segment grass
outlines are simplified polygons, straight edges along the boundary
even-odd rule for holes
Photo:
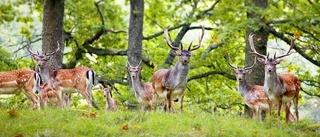
[[[292,124],[286,125],[283,120],[280,124],[276,120],[271,127],[269,121],[257,121],[232,115],[226,115],[222,116],[203,112],[163,113],[165,112],[150,112],[144,113],[136,111],[127,111],[123,110],[116,112],[95,111],[75,110],[63,110],[51,108],[47,108],[40,111],[28,110],[0,110],[0,123],[1,121],[0,136],[75,136],[79,137],[84,136],[142,136],[181,136],[185,137],[192,136],[240,136],[251,137],[258,136],[271,137],[275,136],[288,137],[304,136],[311,137],[320,136],[316,131],[320,129],[320,125],[314,124],[312,125],[306,121],[302,121],[298,124]]]

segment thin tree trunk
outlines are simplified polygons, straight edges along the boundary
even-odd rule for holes
[[[262,26],[257,26],[260,27],[258,31],[255,31],[248,27],[246,30],[246,37],[245,58],[245,62],[246,66],[251,66],[254,61],[255,57],[250,53],[251,51],[250,46],[248,40],[248,35],[252,33],[253,34],[254,34],[253,40],[254,42],[255,48],[259,54],[260,53],[266,55],[266,47],[268,39],[268,30]],[[252,19],[256,19],[258,21],[257,22],[253,24],[263,24],[263,23],[265,19],[260,15],[254,12],[257,10],[251,10],[254,8],[259,8],[266,9],[268,5],[268,0],[249,0],[245,3],[248,7],[247,18],[248,20]],[[264,83],[264,65],[260,63],[256,63],[255,67],[253,68],[251,73],[246,77],[248,82],[252,85],[263,85]],[[245,106],[245,114],[250,116],[251,118],[252,116],[252,111],[249,107]],[[265,116],[265,111],[263,111],[262,113],[262,117],[264,120]]]

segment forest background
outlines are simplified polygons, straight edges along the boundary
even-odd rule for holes
[[[160,68],[168,68],[174,65],[177,60],[170,49],[166,44],[163,35],[163,30],[169,26],[169,32],[172,40],[176,46],[182,43],[186,46],[192,41],[196,43],[201,32],[200,24],[205,26],[205,35],[201,48],[193,52],[188,82],[188,87],[184,98],[185,110],[190,111],[197,109],[211,113],[236,113],[243,112],[244,106],[243,100],[236,89],[236,79],[227,62],[228,52],[231,56],[233,64],[241,66],[247,66],[251,65],[253,57],[249,52],[247,38],[250,33],[255,33],[256,37],[255,42],[261,52],[280,55],[285,54],[289,47],[290,40],[292,36],[296,37],[293,54],[285,58],[276,70],[280,73],[291,73],[297,75],[302,83],[299,105],[300,114],[302,118],[307,118],[312,121],[319,122],[320,118],[319,111],[320,83],[319,68],[320,64],[319,47],[320,37],[319,33],[320,5],[318,0],[256,0],[248,1],[244,0],[232,1],[183,0],[179,1],[166,0],[138,1],[133,2],[125,1],[104,1],[70,0],[64,2],[64,6],[55,8],[63,8],[63,33],[61,39],[64,43],[62,68],[73,68],[79,66],[87,66],[95,70],[99,79],[109,85],[113,85],[116,89],[113,93],[113,97],[120,102],[121,109],[138,109],[138,104],[129,85],[128,74],[125,68],[127,60],[134,65],[138,64],[142,60],[143,69],[141,74],[142,82],[150,82],[153,73]],[[43,14],[47,9],[43,8],[44,1],[23,1],[2,1],[0,7],[0,23],[1,27],[0,42],[0,70],[5,71],[23,68],[33,68],[35,64],[27,53],[26,41],[30,39],[32,43],[32,49],[45,52],[56,47],[43,43]],[[19,103],[25,97],[21,94],[11,98],[1,98],[2,107],[8,108],[13,106],[27,108],[29,102]],[[264,76],[262,63],[258,63],[248,78],[249,83],[262,85]],[[81,96],[74,94],[71,106],[77,108],[86,107]],[[105,103],[102,92],[98,89],[93,93],[98,106],[103,107]],[[139,22],[131,22],[132,15],[136,15],[143,19]]]

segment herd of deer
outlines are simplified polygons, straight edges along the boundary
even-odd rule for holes
[[[40,104],[46,106],[48,101],[53,100],[62,108],[67,107],[70,103],[70,93],[79,92],[86,100],[90,109],[93,103],[92,88],[95,83],[95,72],[91,68],[85,67],[80,67],[72,69],[60,69],[55,71],[46,64],[54,54],[60,50],[60,46],[58,42],[58,47],[54,52],[47,54],[41,54],[33,52],[30,48],[30,44],[28,41],[28,50],[33,59],[37,62],[38,71],[23,69],[4,72],[0,72],[0,94],[18,94],[22,91],[30,101],[31,109],[40,109]],[[297,77],[291,74],[277,74],[276,69],[276,65],[280,63],[282,58],[291,54],[291,50],[294,44],[292,39],[291,47],[287,53],[281,56],[270,58],[257,52],[253,44],[253,35],[249,35],[249,42],[252,52],[256,58],[254,62],[252,66],[241,68],[233,66],[230,62],[230,54],[228,63],[236,75],[238,85],[237,88],[238,91],[244,99],[245,104],[253,109],[253,118],[258,119],[261,110],[269,109],[271,120],[272,108],[277,108],[279,120],[280,112],[282,105],[286,115],[286,122],[298,122],[298,102],[300,83]],[[146,105],[149,112],[154,105],[155,111],[158,104],[162,103],[165,111],[174,112],[175,110],[173,102],[174,98],[178,97],[180,112],[183,108],[183,99],[187,83],[187,78],[190,67],[189,62],[192,55],[191,51],[198,49],[201,45],[205,29],[202,25],[202,33],[199,37],[199,41],[197,45],[190,44],[188,49],[183,49],[182,43],[179,47],[175,47],[170,40],[168,33],[168,29],[164,29],[164,36],[167,44],[175,53],[179,58],[175,66],[168,69],[159,69],[153,74],[151,83],[141,83],[140,77],[140,73],[142,69],[141,62],[136,66],[132,66],[129,62],[127,67],[132,83],[132,87],[135,92],[135,96],[140,105],[140,109],[144,112]],[[256,62],[256,59],[260,62],[265,65],[265,78],[263,86],[255,85],[249,85],[245,79],[245,75],[250,73]],[[106,88],[100,85],[106,99],[106,110],[117,110],[118,106],[117,101],[112,98],[110,94],[112,88]],[[295,113],[295,118],[290,111],[291,102],[293,102]],[[39,97],[35,94],[39,91]]]

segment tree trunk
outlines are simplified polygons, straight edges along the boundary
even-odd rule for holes
[[[50,53],[56,50],[58,45],[57,44],[58,41],[60,45],[60,51],[59,51],[55,54],[53,56],[49,62],[48,62],[51,69],[57,70],[58,69],[62,68],[63,50],[64,49],[63,42],[63,26],[64,6],[64,0],[46,0],[44,1],[43,14],[43,22],[42,39],[43,37],[42,44],[42,52],[45,53]]]
[[[130,13],[129,30],[128,35],[129,33],[128,52],[127,50],[128,62],[133,66],[137,66],[142,59],[142,46],[143,35],[142,33],[143,29],[143,25],[144,5],[144,0],[130,0]],[[131,85],[132,83],[130,77],[128,77],[129,84]]]
[[[266,47],[268,39],[268,30],[262,26],[257,26],[260,27],[258,31],[255,31],[248,27],[246,30],[246,37],[245,58],[245,62],[246,66],[251,66],[254,61],[255,58],[253,54],[249,53],[251,52],[250,46],[248,41],[248,37],[250,33],[254,34],[254,35],[253,39],[256,51],[259,53],[266,55]],[[247,7],[248,5],[247,19],[249,20],[254,19],[258,21],[253,24],[262,24],[266,20],[262,16],[254,12],[256,11],[251,9],[255,8],[259,8],[266,9],[268,5],[268,0],[250,0],[246,2]],[[252,70],[252,72],[246,77],[248,82],[252,85],[263,85],[264,83],[264,65],[258,62]],[[245,114],[250,116],[251,118],[252,116],[252,110],[247,106],[245,106]],[[262,113],[262,117],[264,120],[265,116],[265,111],[263,111]]]

